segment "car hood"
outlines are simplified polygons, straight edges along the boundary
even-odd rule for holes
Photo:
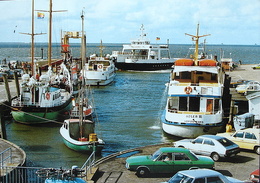
[[[146,155],[144,156],[133,156],[126,159],[126,162],[130,164],[140,163],[138,164],[142,163],[149,162],[153,161],[149,158],[151,157]]]
[[[204,162],[212,162],[210,163],[214,165],[216,163],[212,160],[213,159],[207,156],[198,155],[197,157],[200,158],[198,159]]]
[[[174,142],[174,144],[179,144],[179,145],[183,143],[188,143],[192,141],[194,139],[184,139]]]

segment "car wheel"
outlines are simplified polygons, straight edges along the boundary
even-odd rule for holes
[[[220,158],[219,154],[214,152],[213,152],[210,157],[215,161],[218,161]]]
[[[177,146],[180,148],[186,148],[183,146]]]
[[[259,147],[255,147],[254,150],[259,156],[260,152],[260,147],[258,146]]]
[[[137,169],[136,173],[138,177],[147,177],[149,175],[149,171],[148,168],[142,167],[141,167]]]

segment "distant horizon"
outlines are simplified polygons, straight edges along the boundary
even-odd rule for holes
[[[220,43],[222,44],[217,43],[213,43],[211,44],[207,43],[206,45],[210,45],[223,46],[221,45],[226,46],[260,46],[260,45],[256,44],[257,43],[253,44],[232,44]],[[0,44],[32,44],[29,42],[0,42]],[[169,45],[193,45],[195,44],[181,43],[169,43]],[[129,42],[127,43],[108,43],[102,42],[102,44],[118,44],[116,45],[130,44]],[[36,42],[33,44],[38,45],[36,44],[40,45],[38,44],[44,44],[48,45],[48,42]],[[168,43],[152,43],[152,42],[149,44],[154,45],[164,45]],[[75,43],[71,43],[68,45],[79,45],[82,43],[77,43],[73,42]],[[52,44],[58,45],[62,44],[59,42],[52,42]],[[90,44],[99,44],[100,46],[100,42],[98,43],[94,43],[94,42],[92,43],[86,43],[87,45]],[[202,44],[201,42],[200,45]]]

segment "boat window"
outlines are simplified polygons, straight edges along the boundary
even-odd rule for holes
[[[214,102],[214,111],[215,113],[218,112],[220,108],[219,99],[215,99]]]
[[[208,112],[212,113],[213,109],[213,99],[207,99],[206,108],[206,112]]]
[[[199,111],[200,109],[200,97],[189,97],[189,111]]]
[[[187,111],[187,99],[189,98],[185,97],[179,97],[179,110],[182,111]]]
[[[191,79],[191,72],[181,72],[181,76],[180,79]]]
[[[168,104],[168,109],[173,110],[177,110],[178,108],[178,104],[179,106],[178,101],[178,97],[173,97],[169,99]]]
[[[217,80],[217,74],[212,74],[211,76],[211,80]]]

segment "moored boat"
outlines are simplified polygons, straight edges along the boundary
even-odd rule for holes
[[[34,32],[34,0],[32,6],[32,33],[30,34],[32,38],[31,50],[32,50],[31,57],[32,55],[31,64],[31,73],[25,73],[22,77],[22,82],[20,86],[20,93],[19,97],[13,99],[11,103],[12,110],[11,113],[15,121],[22,123],[30,124],[34,124],[52,122],[63,120],[66,113],[71,110],[72,106],[72,98],[73,89],[71,84],[70,75],[69,71],[64,64],[61,64],[59,72],[56,73],[52,72],[51,63],[51,44],[49,44],[49,52],[48,55],[49,67],[47,72],[41,75],[39,71],[37,73],[35,69],[34,58],[34,35],[36,35]],[[51,42],[51,32],[49,29],[49,43]],[[50,9],[50,14],[52,11]]]
[[[180,59],[176,60],[174,67],[170,75],[170,80],[167,84],[168,90],[168,95],[166,107],[161,118],[163,131],[171,135],[188,138],[194,138],[203,134],[215,134],[224,127],[224,110],[223,104],[224,92],[225,74],[216,60],[206,59],[198,59],[198,39],[208,35],[199,36],[198,33],[199,26],[197,30],[197,36],[190,35],[196,42],[196,46],[193,59]]]
[[[86,64],[85,64],[84,68],[85,84],[88,85],[92,85],[96,86],[107,85],[113,82],[116,75],[115,69],[116,70],[114,62],[108,57],[103,57],[102,54],[103,56],[102,48],[103,50],[102,42],[101,40],[100,52],[100,56],[98,56],[95,54],[90,56],[90,58]]]
[[[171,58],[170,56],[169,47],[168,43],[163,45],[153,44],[151,44],[149,40],[146,38],[146,34],[144,32],[144,27],[142,24],[141,29],[141,34],[139,38],[132,40],[131,39],[131,44],[127,44],[123,45],[123,48],[121,52],[117,51],[113,51],[112,55],[111,56],[115,61],[115,65],[117,69],[122,70],[127,70],[148,71],[163,70],[167,69],[171,69],[172,66],[175,60],[175,59]]]
[[[85,62],[83,58],[82,66],[83,70],[82,81],[82,86],[80,90],[78,95],[79,101],[78,100],[79,103],[77,107],[77,115],[71,115],[69,119],[64,120],[64,122],[61,128],[60,129],[60,133],[63,139],[64,144],[69,148],[76,151],[90,153],[94,151],[95,152],[100,153],[103,148],[105,144],[103,140],[97,137],[97,135],[95,132],[95,121],[93,120],[97,119],[92,116],[92,107],[88,109],[88,105],[86,106],[84,101],[89,100],[87,99],[85,94],[86,90],[84,66]],[[81,36],[83,37],[82,42],[85,42],[85,36]],[[81,17],[83,22],[84,20],[84,16],[82,15]],[[90,114],[92,117],[90,120],[89,117]],[[83,46],[83,50],[85,46],[85,44],[84,43]]]

